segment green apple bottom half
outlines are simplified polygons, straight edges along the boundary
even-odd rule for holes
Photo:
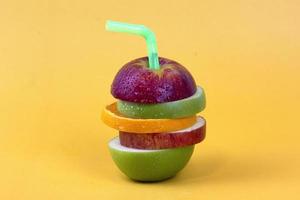
[[[189,117],[194,116],[205,108],[205,97],[203,89],[196,85],[192,76],[187,69],[180,64],[172,60],[166,58],[158,57],[155,38],[153,32],[143,25],[136,25],[110,21],[106,23],[106,30],[118,32],[125,32],[133,34],[141,35],[146,39],[148,50],[148,57],[144,57],[136,59],[124,65],[119,71],[115,77],[111,87],[111,93],[117,100],[117,111],[124,117],[133,119],[165,119],[176,120]],[[128,132],[123,130],[119,130],[119,136],[112,139],[108,144],[111,155],[115,163],[122,172],[130,178],[137,181],[159,181],[167,179],[176,175],[179,171],[185,167],[194,151],[194,145],[204,140],[206,128],[206,123],[203,117],[197,117],[194,124],[180,130],[158,133],[153,133]],[[141,130],[146,127],[140,127]]]

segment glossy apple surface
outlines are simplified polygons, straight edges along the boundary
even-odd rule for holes
[[[200,112],[204,109],[206,104],[204,91],[201,87],[197,87],[195,94],[190,97],[183,99],[175,101],[163,103],[155,104],[143,104],[124,101],[117,101],[117,108],[120,113],[127,117],[133,118],[144,119],[166,119],[183,118],[195,115]]]
[[[120,144],[118,136],[109,142],[109,149],[113,160],[119,169],[126,175],[130,178],[137,181],[161,181],[169,178],[174,176],[181,170],[185,167],[189,160],[194,150],[194,145],[181,148],[158,150],[142,150],[131,148],[125,147]]]
[[[186,98],[192,96],[196,91],[196,85],[194,79],[187,69],[180,64],[172,60],[165,58],[159,57],[160,69],[158,70],[151,70],[148,65],[148,57],[143,57],[134,60],[124,65],[119,71],[115,77],[111,87],[111,92],[114,97],[121,100],[130,102],[150,104],[169,102]]]
[[[206,125],[204,118],[198,116],[197,122],[192,126],[188,128],[173,132],[167,133],[154,133],[144,134],[128,133],[120,131],[119,136],[121,145],[132,148],[141,149],[158,149],[175,148],[187,146],[196,144],[204,140],[205,137]]]

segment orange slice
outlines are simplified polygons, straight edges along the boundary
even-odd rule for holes
[[[196,116],[186,117],[188,118],[168,119],[138,119],[128,118],[124,116],[119,112],[118,112],[116,103],[114,103],[109,105],[103,110],[101,118],[104,123],[112,128],[116,129],[120,131],[138,133],[154,133],[169,132],[184,129],[196,123]]]

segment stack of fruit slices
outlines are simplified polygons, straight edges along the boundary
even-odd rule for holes
[[[151,61],[151,55],[136,59],[124,65],[119,71],[115,77],[111,89],[111,93],[118,101],[105,107],[102,113],[102,119],[105,124],[119,131],[119,137],[112,139],[109,143],[109,148],[114,161],[121,171],[133,180],[144,181],[160,181],[171,177],[184,168],[191,156],[194,150],[194,145],[204,140],[205,136],[206,123],[203,117],[195,115],[205,108],[205,94],[201,87],[197,87],[193,78],[187,69],[180,64],[167,58],[157,57],[157,53],[155,53],[157,59],[156,63]],[[138,26],[110,22],[108,29],[120,31],[132,26],[134,31],[138,30]]]
[[[174,175],[186,165],[194,149],[194,145],[202,141],[205,137],[205,120],[201,117],[197,117],[196,114],[205,108],[205,96],[202,87],[196,87],[194,79],[191,75],[183,66],[176,62],[165,58],[159,58],[160,67],[160,71],[152,71],[147,67],[148,62],[147,57],[143,57],[130,62],[121,68],[114,80],[111,91],[114,97],[118,99],[116,103],[106,106],[102,114],[102,120],[109,126],[119,131],[119,136],[110,141],[109,146],[113,159],[122,172],[134,180],[147,181],[156,181],[165,179]],[[178,92],[183,88],[192,88],[179,93]],[[159,86],[164,84],[165,88]],[[152,96],[152,94],[157,94],[157,96]],[[156,81],[157,84],[152,84]]]

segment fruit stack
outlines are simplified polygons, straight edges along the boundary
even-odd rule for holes
[[[196,85],[192,76],[185,67],[178,63],[169,59],[156,56],[150,55],[148,50],[148,57],[144,57],[136,59],[124,65],[119,71],[115,77],[111,89],[111,93],[118,101],[110,105],[106,106],[102,113],[102,119],[105,124],[119,131],[119,137],[112,139],[109,143],[109,148],[114,161],[121,171],[133,180],[144,181],[159,181],[172,177],[186,165],[190,158],[194,149],[194,145],[204,140],[206,124],[204,118],[195,115],[205,108],[205,97],[203,89]],[[107,29],[116,31],[131,32],[127,30],[133,30],[142,29],[142,33],[146,39],[150,30],[143,26],[113,22],[109,21],[107,24]]]

